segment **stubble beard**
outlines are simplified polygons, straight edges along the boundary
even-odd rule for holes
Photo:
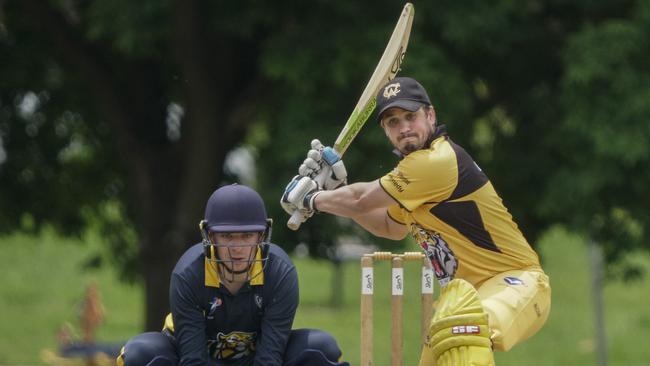
[[[434,130],[433,126],[429,126],[429,132],[427,135],[426,139],[420,143],[408,143],[398,150],[404,155],[407,155],[413,152],[420,150],[424,148],[426,143],[430,139],[434,132]]]
[[[402,148],[402,153],[405,155],[407,155],[411,153],[421,149],[421,147],[423,146],[410,143],[409,143]]]

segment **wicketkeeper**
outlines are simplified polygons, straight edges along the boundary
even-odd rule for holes
[[[415,79],[399,76],[381,88],[376,98],[379,123],[401,159],[395,168],[377,180],[346,185],[347,172],[343,163],[332,148],[324,148],[318,140],[312,141],[312,147],[297,176],[289,183],[281,199],[282,207],[291,215],[298,209],[304,221],[316,212],[323,212],[351,218],[374,235],[399,240],[410,233],[428,257],[442,288],[440,297],[421,356],[420,365],[494,365],[492,350],[505,351],[536,333],[545,323],[550,311],[551,291],[548,277],[541,268],[538,256],[524,237],[486,175],[463,148],[453,142],[447,134],[445,126],[437,123],[435,111],[425,90]],[[313,178],[324,170],[329,177],[321,187]]]
[[[117,360],[117,366],[330,366],[348,366],[348,362],[340,362],[341,352],[335,340],[330,334],[314,329],[291,329],[299,300],[297,273],[292,261],[280,247],[271,243],[271,220],[267,218],[264,202],[257,192],[243,185],[229,185],[217,189],[209,198],[200,227],[203,241],[189,248],[178,261],[172,273],[170,288],[170,313],[161,332],[149,332],[138,335],[127,342]]]

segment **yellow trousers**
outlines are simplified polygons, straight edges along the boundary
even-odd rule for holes
[[[477,289],[484,309],[489,315],[489,323],[494,350],[505,351],[510,349],[516,344],[525,340],[535,334],[543,325],[547,319],[550,312],[551,302],[551,290],[548,276],[540,270],[515,270],[501,273],[479,285]]]

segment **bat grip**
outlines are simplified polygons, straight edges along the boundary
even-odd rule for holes
[[[287,225],[291,230],[296,231],[300,226],[303,220],[303,216],[301,212],[299,210],[295,210],[292,214],[289,220],[288,219]]]

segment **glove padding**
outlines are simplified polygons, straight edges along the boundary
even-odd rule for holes
[[[318,139],[314,139],[311,143],[312,149],[307,152],[307,157],[299,168],[299,175],[312,178],[317,183],[319,188],[326,190],[332,190],[346,184],[347,172],[344,164],[337,152],[332,147],[324,147]]]
[[[303,222],[314,214],[315,210],[314,205],[314,200],[317,194],[321,192],[318,188],[318,184],[312,179],[308,177],[297,175],[289,182],[281,199],[281,205],[286,212],[291,215],[297,210],[299,210],[304,218]]]

